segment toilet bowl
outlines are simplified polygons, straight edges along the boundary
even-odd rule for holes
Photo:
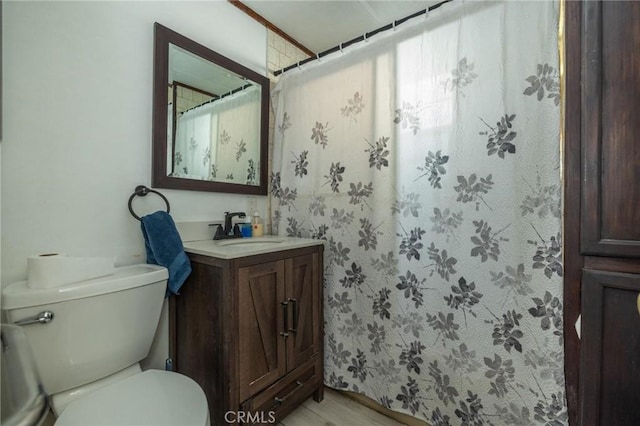
[[[29,288],[26,281],[12,284],[2,290],[2,308],[9,322],[20,324],[29,341],[40,378],[56,417],[56,426],[83,425],[152,425],[209,426],[209,416],[206,398],[203,391],[195,381],[179,373],[157,370],[142,371],[138,363],[148,355],[158,323],[166,289],[167,269],[154,265],[136,265],[118,268],[112,275],[53,288]]]
[[[157,370],[148,370],[121,381],[114,383],[89,394],[82,398],[72,402],[64,409],[56,421],[55,426],[143,425],[148,426],[209,425],[208,410],[204,409],[207,403],[203,392],[194,381],[181,374]]]

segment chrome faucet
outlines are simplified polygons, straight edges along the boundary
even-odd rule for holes
[[[219,224],[214,236],[214,240],[222,239],[235,238],[239,238],[242,236],[237,224],[234,227],[232,224],[232,217],[246,218],[246,214],[243,212],[225,212],[224,221],[224,229]]]

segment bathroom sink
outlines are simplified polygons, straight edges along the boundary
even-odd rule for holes
[[[255,238],[240,238],[228,240],[223,240],[218,242],[218,246],[234,246],[239,245],[243,247],[262,246],[272,244],[281,244],[286,240],[282,239],[265,237],[257,237]]]
[[[225,240],[206,240],[183,242],[185,252],[225,259],[230,259],[248,256],[263,254],[271,252],[295,249],[316,245],[324,244],[324,240],[318,240],[302,238],[281,237],[273,236],[263,236],[265,237],[244,238],[240,238]]]

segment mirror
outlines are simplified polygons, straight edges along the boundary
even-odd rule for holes
[[[152,187],[162,188],[265,195],[267,191],[268,144],[268,114],[269,82],[267,78],[155,22],[153,113]]]

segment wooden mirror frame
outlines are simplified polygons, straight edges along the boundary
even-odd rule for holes
[[[152,186],[156,188],[162,188],[257,195],[267,195],[268,163],[269,79],[232,60],[227,58],[200,44],[156,22],[154,26],[154,64],[153,87],[152,150]],[[251,185],[182,178],[167,176],[167,120],[169,60],[169,43],[174,45],[256,83],[261,86],[260,147],[260,156],[259,185]]]

